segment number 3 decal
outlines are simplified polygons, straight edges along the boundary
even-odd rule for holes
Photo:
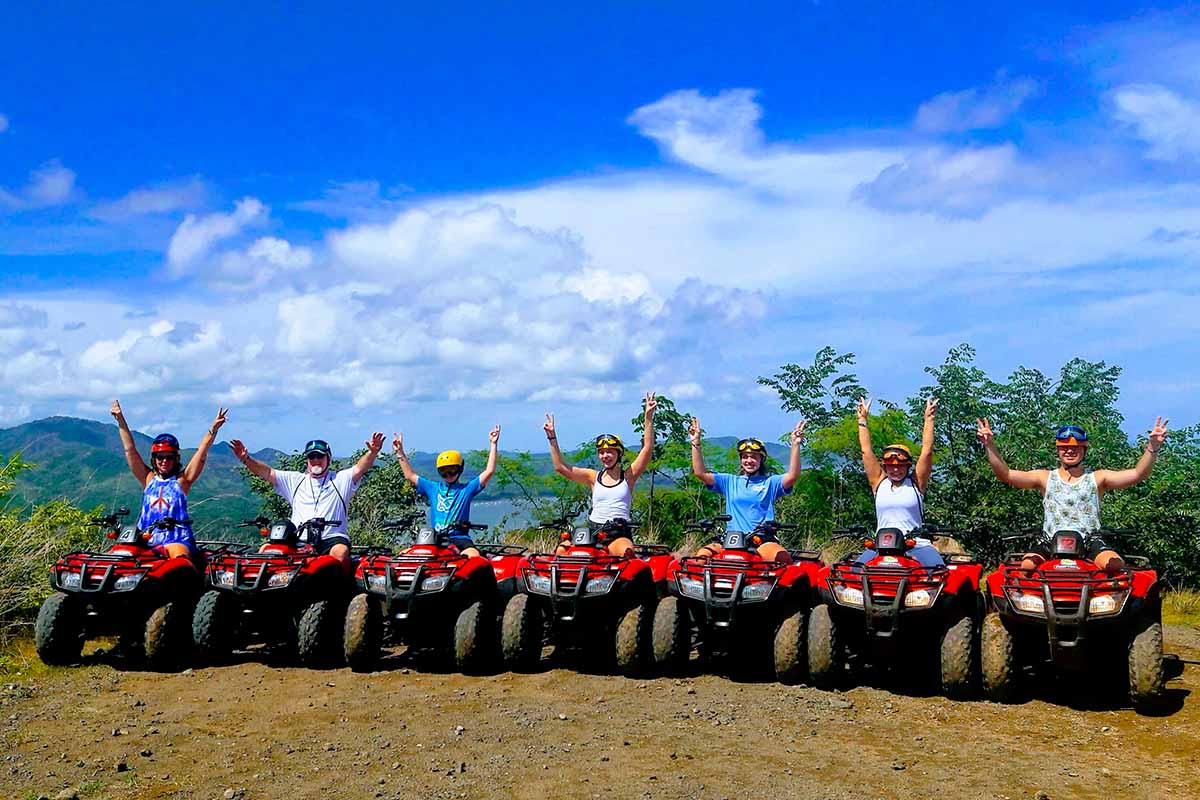
[[[575,542],[580,544],[584,544],[587,542],[588,532],[587,530],[580,530],[575,532]]]

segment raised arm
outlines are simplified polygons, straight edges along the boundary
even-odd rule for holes
[[[859,401],[857,413],[858,436],[865,473],[872,490],[876,489],[883,475],[882,469],[874,453],[868,423],[871,399],[863,398]]]
[[[701,428],[698,418],[693,417],[689,426],[689,434],[691,442],[691,462],[693,474],[707,486],[712,486],[715,482],[712,472],[708,471],[706,468],[702,451]]]
[[[211,447],[215,443],[217,432],[225,424],[228,409],[219,407],[218,411],[213,423],[203,436],[194,454],[185,468],[180,480],[180,487],[186,494],[193,483],[199,478],[203,471],[208,453]]]
[[[274,484],[275,480],[274,470],[269,465],[250,456],[247,448],[241,440],[231,439],[230,445],[235,457],[255,476]]]
[[[1126,488],[1142,481],[1149,477],[1158,454],[1165,442],[1168,420],[1158,417],[1149,435],[1146,448],[1135,467],[1127,470],[1098,470],[1094,473],[1098,490],[1102,493],[1109,490]]]
[[[138,453],[135,442],[124,416],[118,400],[114,400],[110,412],[116,420],[126,460],[131,471],[140,486],[144,487],[150,474],[150,469]]]
[[[935,441],[934,434],[934,426],[935,414],[938,401],[937,397],[930,397],[925,405],[922,438],[921,453],[918,458],[915,470],[915,481],[918,491],[924,494],[931,476],[932,470],[933,453]]]
[[[556,472],[570,480],[590,487],[594,482],[597,474],[595,470],[577,467],[567,464],[563,458],[558,444],[554,419],[552,414],[547,413],[543,428],[547,437],[552,463]]]
[[[498,444],[500,433],[500,426],[496,425],[489,433],[489,450],[487,462],[485,467],[478,477],[481,488],[486,486],[494,474],[496,469],[498,454]]]
[[[386,438],[382,432],[374,432],[369,439],[365,441],[367,452],[354,464],[352,475],[353,482],[357,483],[363,478],[374,464]]]
[[[984,447],[986,452],[989,464],[997,478],[1002,482],[1019,489],[1037,489],[1044,492],[1048,475],[1048,470],[1025,471],[1011,470],[1005,462],[995,445],[994,436],[987,418],[977,419],[977,437]]]
[[[801,448],[804,438],[804,431],[807,424],[806,420],[801,420],[797,424],[791,434],[790,441],[791,446],[788,471],[782,476],[781,482],[784,489],[790,491],[801,474]]]
[[[392,444],[395,457],[406,479],[412,485],[416,487],[420,477],[412,467],[403,448],[402,437],[401,433],[395,432]]]
[[[655,441],[653,426],[653,414],[657,406],[656,394],[652,391],[646,394],[644,401],[643,441],[641,449],[631,464],[627,473],[628,480],[632,486],[646,469],[652,457]]]

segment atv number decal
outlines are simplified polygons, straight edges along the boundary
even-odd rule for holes
[[[575,542],[578,544],[586,544],[588,537],[588,530],[580,530],[575,532]]]
[[[728,533],[726,546],[730,548],[736,548],[741,546],[742,538],[740,533]]]

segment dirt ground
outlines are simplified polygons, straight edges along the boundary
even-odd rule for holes
[[[255,661],[166,675],[125,671],[102,660],[32,679],[10,678],[0,692],[0,798],[213,798],[689,798],[1035,798],[1195,798],[1200,796],[1200,631],[1169,626],[1167,650],[1177,657],[1170,714],[1145,718],[1126,708],[1089,709],[1080,699],[1051,696],[1011,706],[910,696],[870,687],[835,693],[768,683],[742,684],[717,676],[639,681],[553,669],[537,674],[476,677],[422,673],[393,657],[381,672],[314,671]]]

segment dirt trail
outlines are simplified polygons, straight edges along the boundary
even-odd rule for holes
[[[1038,699],[1013,707],[900,695],[869,687],[836,694],[774,684],[739,684],[717,676],[645,681],[579,675],[565,670],[483,678],[419,673],[395,659],[390,670],[360,676],[344,669],[322,672],[253,662],[170,675],[124,672],[103,663],[54,672],[49,678],[4,686],[0,721],[6,751],[0,758],[0,798],[22,800],[77,790],[80,798],[413,798],[894,798],[1194,798],[1200,795],[1200,632],[1169,627],[1167,650],[1183,658],[1182,674],[1170,682],[1177,711],[1161,718],[1140,717],[1128,709],[1084,710]]]

